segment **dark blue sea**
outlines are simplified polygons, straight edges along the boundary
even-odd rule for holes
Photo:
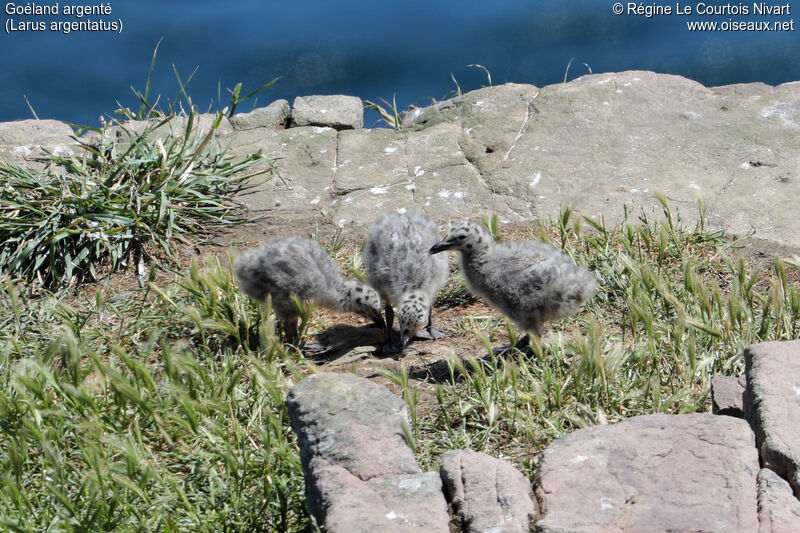
[[[231,88],[242,81],[244,94],[280,75],[280,81],[258,95],[258,105],[299,95],[343,93],[371,100],[395,98],[400,109],[421,100],[446,98],[458,85],[464,92],[488,84],[486,72],[470,64],[482,64],[491,74],[492,83],[516,82],[548,85],[589,73],[641,69],[682,75],[708,85],[761,81],[773,85],[800,79],[800,30],[793,28],[800,19],[800,3],[680,2],[621,3],[623,14],[616,15],[614,0],[377,1],[349,0],[241,1],[179,0],[111,0],[105,3],[58,1],[59,16],[27,14],[55,2],[3,2],[4,35],[0,38],[0,122],[37,116],[96,126],[101,115],[111,115],[118,106],[138,107],[130,87],[143,91],[153,51],[160,40],[150,99],[165,107],[180,91],[175,72],[184,80],[197,69],[187,91],[201,112],[226,106]],[[100,6],[103,14],[64,15],[67,6]],[[690,31],[691,23],[716,23],[718,28]],[[238,109],[250,110],[252,99]]]

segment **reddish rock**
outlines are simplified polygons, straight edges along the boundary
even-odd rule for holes
[[[758,527],[756,507],[756,477],[759,467],[752,431],[744,420],[708,414],[678,415],[657,414],[635,417],[614,425],[598,426],[577,431],[551,444],[542,455],[535,485],[535,492],[543,517],[535,523],[536,532],[544,533],[635,532],[755,532]]]
[[[531,487],[527,478],[510,464],[482,453],[466,450],[447,451],[440,459],[440,472],[447,496],[464,533],[528,533],[531,519],[536,514],[536,508],[531,497]]]
[[[441,481],[435,472],[413,474],[380,476],[368,481],[361,480],[342,467],[330,464],[323,466],[318,465],[312,471],[311,480],[317,500],[318,510],[314,514],[327,533],[448,533],[449,514],[441,490]]]
[[[409,425],[405,403],[387,389],[368,380],[349,374],[319,373],[306,378],[291,389],[286,402],[289,409],[292,426],[299,439],[301,461],[306,468],[314,457],[341,466],[360,479],[367,480],[377,476],[389,474],[413,474],[421,472],[412,451],[406,442],[402,426]]]
[[[738,377],[714,376],[711,381],[712,414],[731,416],[738,418],[744,418],[744,396],[746,385],[746,377],[743,375]]]
[[[759,533],[795,533],[800,532],[800,502],[793,494],[790,485],[773,471],[768,469],[762,469],[758,475],[758,505]]]
[[[763,466],[772,469],[791,484],[795,493],[800,495],[800,475],[798,467],[800,463],[800,383],[800,340],[793,341],[760,343],[749,347],[744,351],[745,358],[749,400],[751,404],[747,408],[752,417],[751,421],[755,429]]]
[[[422,473],[405,439],[403,427],[409,425],[405,403],[385,388],[351,374],[321,374],[308,377],[293,387],[286,401],[293,429],[298,436],[301,461],[305,473],[308,508],[326,533],[366,533],[387,532],[431,533],[448,531],[449,515],[437,473]]]

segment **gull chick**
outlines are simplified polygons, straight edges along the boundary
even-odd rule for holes
[[[380,298],[375,290],[357,281],[345,280],[337,264],[317,243],[307,238],[292,236],[273,237],[261,247],[241,253],[235,261],[235,272],[239,280],[242,292],[262,303],[271,295],[272,306],[277,316],[283,321],[286,340],[293,344],[297,342],[298,309],[291,297],[295,296],[304,302],[308,301],[331,310],[353,312],[372,320],[382,328],[384,324],[381,314]]]
[[[447,281],[449,271],[447,254],[432,256],[428,253],[429,245],[439,237],[437,226],[427,217],[417,213],[403,214],[388,214],[380,216],[371,225],[366,242],[364,254],[368,281],[384,299],[387,331],[387,342],[383,351],[393,353],[402,352],[411,338],[416,337],[434,339],[442,338],[445,334],[432,326],[431,313],[433,299]],[[396,308],[400,332],[399,346],[394,342],[393,335],[394,308]]]
[[[568,256],[546,243],[533,241],[514,241],[495,244],[487,229],[482,224],[467,221],[452,225],[445,238],[430,248],[430,255],[453,249],[461,252],[461,269],[469,290],[485,300],[527,332],[532,332],[541,337],[544,322],[574,314],[595,292],[597,285],[594,274],[577,264]],[[529,340],[527,333],[518,344],[523,347]]]

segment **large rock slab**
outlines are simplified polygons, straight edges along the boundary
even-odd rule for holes
[[[329,127],[299,127],[286,130],[271,130],[260,128],[235,132],[234,139],[230,141],[230,154],[242,157],[259,150],[275,159],[274,164],[278,173],[265,179],[261,177],[255,179],[257,186],[252,193],[241,197],[254,214],[288,212],[295,218],[308,218],[313,223],[315,219],[322,220],[329,214],[329,207],[332,196],[331,188],[333,171],[336,162],[337,132]]]
[[[325,126],[334,128],[338,130],[353,129],[363,129],[363,103],[358,97],[341,95],[312,95],[303,97],[296,97],[292,105],[291,118],[292,124],[298,126]]]
[[[681,77],[635,71],[584,76],[572,82],[544,87],[531,102],[533,108],[527,130],[515,143],[508,158],[513,164],[490,171],[496,187],[514,190],[531,202],[538,217],[554,217],[562,205],[571,205],[588,217],[603,214],[608,223],[620,218],[618,206],[627,204],[660,211],[653,194],[661,193],[693,223],[697,217],[696,201],[702,198],[709,210],[712,222],[740,235],[753,229],[784,243],[795,238],[791,237],[791,198],[799,192],[795,113],[800,107],[800,84],[768,89],[761,85],[758,95],[711,89]],[[487,122],[485,129],[493,130],[497,126]]]
[[[408,421],[405,403],[385,388],[365,379],[349,374],[316,374],[305,379],[292,388],[286,401],[293,429],[298,436],[300,455],[306,479],[306,493],[309,509],[327,533],[420,532],[448,532],[449,517],[439,478],[435,473],[422,473],[404,436]]]
[[[363,131],[349,131],[341,132],[338,139],[336,171],[334,181],[337,194],[342,195],[354,191],[372,189],[372,196],[384,195],[387,188],[398,185],[405,185],[410,182],[405,153],[405,139],[392,130],[380,129],[365,135]]]
[[[800,234],[795,230],[794,199],[800,195],[800,161],[797,157],[797,133],[800,128],[800,82],[773,87],[761,84],[708,88],[682,77],[639,71],[587,75],[567,83],[538,88],[532,85],[508,84],[484,88],[415,111],[398,131],[378,129],[341,132],[328,185],[308,184],[300,171],[297,185],[308,190],[307,197],[321,199],[311,208],[333,223],[366,226],[378,212],[418,209],[439,221],[496,213],[501,220],[516,223],[557,217],[565,207],[613,226],[625,212],[661,216],[661,207],[654,194],[660,193],[689,225],[699,220],[698,199],[705,203],[708,227],[742,235],[755,228],[754,238],[782,247],[800,251]],[[292,114],[301,117],[310,97],[297,100]],[[270,196],[268,200],[282,203],[277,209],[294,209],[293,202]],[[313,175],[319,170],[306,161],[297,165]],[[302,119],[296,123],[319,124],[321,119]],[[238,144],[235,131],[230,145]],[[358,209],[366,203],[373,209]]]
[[[544,533],[645,532],[651,533],[685,531],[720,532],[755,532],[758,527],[756,503],[756,478],[759,468],[753,434],[745,420],[708,414],[678,415],[657,414],[635,417],[614,425],[598,426],[577,431],[554,442],[543,452],[534,490],[543,516],[536,524],[536,531]]]
[[[800,424],[800,340],[781,342],[770,342],[753,345],[744,351],[749,399],[752,403],[748,409],[755,429],[763,466],[771,469],[787,480],[794,489],[795,495],[800,493]]]
[[[475,452],[471,450],[455,450],[444,453],[440,459],[440,472],[448,498],[460,523],[460,530],[466,533],[528,533],[532,517],[536,515],[536,508],[531,497],[531,487],[527,478],[510,464],[482,453]]]
[[[699,218],[698,199],[705,205],[707,227],[741,235],[754,231],[753,239],[764,241],[774,250],[800,251],[800,232],[796,232],[796,198],[800,196],[800,163],[797,140],[800,129],[800,81],[773,87],[758,83],[709,88],[679,76],[637,71],[586,75],[570,82],[540,88],[520,83],[484,88],[413,111],[398,131],[382,129],[363,130],[363,106],[358,98],[342,96],[298,97],[291,114],[296,126],[335,128],[325,135],[326,147],[304,142],[305,133],[277,144],[274,137],[258,140],[269,128],[233,129],[254,126],[242,115],[224,121],[214,141],[240,155],[248,147],[262,146],[270,156],[280,157],[291,179],[277,181],[246,198],[253,208],[267,213],[266,220],[311,223],[324,222],[361,228],[378,214],[398,210],[420,210],[439,221],[496,213],[502,222],[526,223],[536,219],[555,219],[565,207],[613,226],[627,213],[662,216],[656,193],[660,193],[688,224],[694,224]],[[79,155],[70,136],[37,130],[45,121],[22,121],[0,126],[0,152],[30,164],[41,148]],[[211,116],[201,118],[198,131],[205,131]],[[10,130],[17,140],[6,139]]]
[[[758,503],[759,533],[797,533],[800,529],[800,502],[795,497],[789,484],[774,472],[768,469],[762,469],[758,475]]]

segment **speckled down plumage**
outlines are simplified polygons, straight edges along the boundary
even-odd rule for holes
[[[367,238],[364,255],[365,264],[369,284],[377,290],[387,305],[387,326],[391,328],[391,307],[397,307],[401,334],[410,337],[429,322],[432,303],[435,296],[446,283],[449,272],[447,255],[431,256],[428,252],[430,245],[440,237],[435,224],[426,216],[416,213],[404,214],[388,214],[378,217],[371,226]]]
[[[451,227],[444,239],[431,248],[431,253],[449,249],[456,249],[462,252],[461,269],[469,289],[507,316],[525,330],[541,335],[543,324],[548,321],[576,313],[581,305],[593,295],[597,286],[594,274],[577,264],[568,256],[546,243],[531,241],[514,241],[495,244],[485,227],[473,222],[462,222]]]
[[[297,321],[298,316],[296,307],[292,299],[293,294],[303,301],[310,301],[320,306],[339,311],[352,311],[368,318],[382,323],[380,299],[375,290],[359,282],[345,280],[337,264],[317,243],[306,238],[294,236],[274,237],[260,247],[244,252],[236,258],[235,270],[243,292],[256,300],[263,302],[271,295],[273,308],[277,316],[287,322]]]

